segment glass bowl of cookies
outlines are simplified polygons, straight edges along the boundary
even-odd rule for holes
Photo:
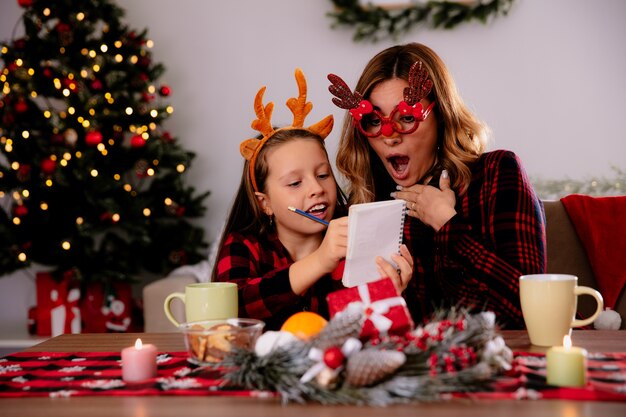
[[[257,338],[262,334],[265,323],[261,320],[241,318],[228,318],[230,319],[213,320],[185,323],[178,326],[184,335],[184,339],[189,356],[189,361],[198,365],[204,365],[221,362],[233,349],[254,349]]]

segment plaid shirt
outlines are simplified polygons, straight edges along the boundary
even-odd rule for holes
[[[292,290],[289,278],[289,267],[294,262],[285,248],[275,234],[265,237],[259,237],[232,232],[225,240],[217,259],[217,281],[237,283],[239,292],[239,317],[257,318],[266,322],[266,330],[278,330],[286,319],[297,312],[305,310],[316,312],[328,319],[329,314],[325,298],[328,293],[343,288],[340,280],[341,274],[335,274],[342,270],[342,263],[333,274],[322,277],[302,296],[295,294]]]
[[[512,329],[524,328],[519,298],[519,277],[525,274],[544,273],[546,266],[545,235],[545,218],[543,207],[533,191],[519,159],[514,153],[507,151],[495,151],[484,154],[472,167],[472,177],[467,193],[457,199],[455,208],[458,213],[437,232],[417,219],[407,216],[404,232],[405,241],[415,259],[413,278],[404,294],[414,319],[419,322],[428,317],[435,308],[457,306],[478,310],[492,310],[496,315],[496,320],[503,328]],[[439,178],[435,178],[430,185],[437,185]]]

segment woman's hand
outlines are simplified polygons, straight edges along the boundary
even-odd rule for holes
[[[444,170],[439,181],[440,189],[427,185],[416,184],[410,187],[401,187],[400,191],[392,193],[392,197],[405,200],[407,204],[407,213],[411,216],[417,218],[437,231],[456,214],[455,206],[456,200],[454,192],[450,187],[450,180],[446,170]]]
[[[400,254],[395,254],[391,255],[392,259],[398,265],[398,269],[381,257],[380,256],[376,258],[377,267],[381,278],[390,277],[400,295],[407,287],[413,273],[413,259],[406,245],[402,244],[400,247]]]

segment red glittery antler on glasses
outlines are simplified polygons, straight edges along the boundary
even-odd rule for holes
[[[348,86],[340,77],[334,74],[329,74],[327,77],[331,84],[329,87],[329,91],[336,97],[331,99],[334,104],[343,109],[347,110],[356,108],[360,105],[362,98],[361,94],[357,92],[352,93],[351,89]]]
[[[364,115],[373,112],[373,105],[367,100],[362,100],[362,96],[358,91],[353,93],[344,81],[338,76],[330,73],[327,77],[331,83],[328,90],[337,97],[332,99],[334,104],[341,108],[349,110],[352,116],[355,121],[360,121]]]
[[[428,95],[432,89],[433,83],[428,77],[428,73],[421,61],[417,61],[410,67],[408,79],[409,86],[404,89],[404,101],[410,106],[412,106]]]

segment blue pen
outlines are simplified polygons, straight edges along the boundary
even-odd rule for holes
[[[288,210],[289,210],[306,217],[310,219],[325,225],[328,226],[330,223],[322,219],[316,217],[308,213],[294,207],[290,206],[289,205]]]

